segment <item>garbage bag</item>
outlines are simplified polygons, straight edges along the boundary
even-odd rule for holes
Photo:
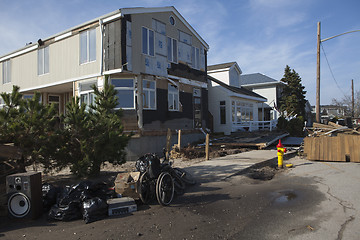
[[[108,206],[106,202],[106,200],[104,200],[98,197],[93,197],[95,198],[88,199],[84,201],[82,205],[83,207],[83,219],[86,223],[90,223],[95,221],[100,220],[106,217],[108,212]]]
[[[79,219],[83,218],[82,217],[81,209],[78,203],[76,202],[71,202],[65,206],[54,205],[50,210],[48,216],[51,219],[63,221],[69,221]]]
[[[57,200],[58,205],[62,207],[68,206],[67,205],[71,202],[76,202],[79,204],[82,202],[81,197],[81,196],[84,191],[89,189],[92,184],[92,182],[88,181],[82,181],[81,183],[75,184],[71,186],[66,186],[60,194]]]
[[[46,211],[50,210],[51,206],[52,206],[57,203],[56,202],[61,190],[59,187],[55,187],[55,186],[49,183],[44,183],[42,186],[43,205],[44,210]]]

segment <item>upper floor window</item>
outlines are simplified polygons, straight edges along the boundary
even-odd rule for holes
[[[91,30],[87,30],[80,33],[80,64],[86,63],[89,62],[96,61],[96,30],[94,29],[89,29]]]
[[[134,109],[135,105],[135,96],[134,79],[111,79],[111,82],[114,86],[117,91],[118,103],[116,107],[116,108],[129,109]]]
[[[179,91],[178,86],[174,85],[169,83],[168,86],[168,110],[171,111],[178,111],[179,109]]]
[[[167,49],[168,61],[172,62],[177,63],[178,59],[178,47],[177,40],[169,37],[167,37]]]
[[[154,56],[155,42],[154,35],[154,31],[144,27],[142,27],[142,53],[147,55]]]
[[[9,60],[2,62],[2,77],[3,81],[2,79],[3,84],[10,83],[11,81],[11,64],[10,60]]]
[[[48,73],[49,73],[49,46],[42,48],[38,50],[38,75],[42,75]]]
[[[200,69],[200,49],[195,47],[192,47],[192,67],[196,69]]]
[[[155,81],[147,80],[143,80],[143,108],[146,109],[156,109],[156,83]]]

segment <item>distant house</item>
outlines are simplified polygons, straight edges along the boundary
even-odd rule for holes
[[[33,97],[34,92],[40,92],[44,104],[55,103],[60,114],[66,111],[65,106],[72,96],[87,104],[94,103],[94,94],[91,86],[95,84],[99,89],[103,88],[105,76],[109,77],[109,81],[117,91],[118,102],[117,109],[123,109],[123,122],[125,131],[136,133],[128,145],[128,156],[136,157],[147,152],[160,152],[166,141],[166,130],[169,128],[173,130],[184,129],[184,142],[197,140],[204,136],[200,130],[208,127],[208,89],[206,68],[208,45],[204,40],[174,7],[162,7],[158,8],[124,8],[94,19],[51,36],[0,57],[0,92],[11,92],[13,85],[18,85],[25,98]],[[0,106],[4,101],[0,99]]]
[[[266,121],[273,120],[277,120],[280,115],[278,110],[279,102],[285,83],[276,80],[260,73],[256,73],[252,74],[245,74],[240,76],[240,85],[245,88],[263,96],[268,100],[264,103],[258,103],[259,112],[265,113],[258,118],[261,120]]]
[[[320,105],[320,110],[321,118],[324,119],[331,119],[335,117],[340,118],[342,118],[346,116],[346,113],[347,107],[343,106],[329,105]],[[314,106],[312,106],[312,113],[316,114],[316,107]]]
[[[266,101],[266,98],[245,88],[241,87],[239,84],[239,78],[241,71],[236,62],[208,66],[209,101],[209,110],[213,118],[213,132],[222,132],[227,135],[232,132],[248,130],[251,131],[264,127],[258,120],[258,105]]]

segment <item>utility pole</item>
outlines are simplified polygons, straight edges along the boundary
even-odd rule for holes
[[[316,85],[316,122],[320,123],[320,46],[321,42],[323,42],[340,36],[351,33],[360,32],[360,30],[356,30],[350,31],[333,36],[325,39],[321,39],[321,25],[319,21],[317,24],[317,58]]]
[[[317,24],[317,60],[316,79],[316,122],[319,123],[320,123],[320,55],[321,33],[321,24],[319,21]]]
[[[352,117],[354,117],[354,88],[353,79],[351,80],[351,84],[352,98]]]

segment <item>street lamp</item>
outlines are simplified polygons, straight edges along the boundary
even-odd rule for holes
[[[317,24],[317,65],[316,78],[317,76],[316,83],[316,122],[320,123],[320,48],[321,42],[322,42],[347,34],[356,32],[360,32],[360,30],[356,30],[350,31],[343,33],[321,40],[321,25],[319,21]]]

